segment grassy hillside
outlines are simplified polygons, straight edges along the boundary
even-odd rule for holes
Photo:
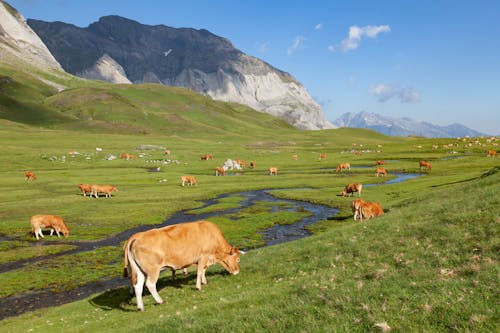
[[[64,74],[57,75],[48,73],[21,71],[5,64],[0,66],[0,118],[20,123],[58,129],[66,129],[106,133],[135,134],[158,134],[196,136],[200,133],[216,136],[262,134],[270,135],[275,132],[292,133],[297,130],[279,119],[238,104],[218,102],[187,89],[154,84],[134,85],[113,85],[102,82],[81,80]]]
[[[157,225],[181,209],[190,209],[196,214],[203,201],[224,194],[256,189],[276,189],[274,196],[338,207],[339,213],[310,227],[314,235],[300,240],[263,248],[260,231],[265,225],[290,223],[308,213],[302,210],[272,209],[265,201],[229,215],[219,214],[210,219],[219,225],[231,244],[252,250],[242,257],[239,276],[227,276],[218,264],[207,271],[208,284],[200,293],[194,289],[195,273],[170,281],[170,273],[162,273],[158,291],[166,302],[154,307],[152,297],[145,292],[145,313],[136,313],[135,298],[130,298],[126,287],[114,288],[65,305],[46,308],[1,320],[2,332],[52,331],[93,332],[137,331],[310,332],[425,331],[493,332],[498,329],[498,253],[499,159],[486,157],[485,151],[497,147],[481,138],[481,145],[449,139],[390,138],[368,130],[348,129],[309,132],[295,130],[277,119],[238,105],[216,102],[187,90],[153,85],[129,86],[86,81],[53,73],[23,73],[4,66],[0,68],[0,140],[3,152],[0,156],[0,270],[10,263],[16,264],[0,273],[0,303],[16,306],[15,297],[29,296],[35,304],[40,293],[48,292],[56,298],[89,283],[101,284],[122,274],[122,245],[92,247],[81,253],[64,253],[93,241],[105,240],[133,227]],[[362,223],[352,221],[351,200],[338,195],[346,184],[354,182],[365,184],[363,199],[380,202],[387,213],[382,217]],[[33,214],[54,214],[63,216],[72,232],[68,239],[47,236],[44,241],[36,241],[30,233],[29,220]],[[258,167],[223,177],[214,177],[213,169],[229,157],[255,161]],[[119,186],[112,198],[84,198],[78,190],[78,183],[105,183]],[[421,173],[420,177],[397,184],[381,184],[401,172]],[[237,194],[224,199],[209,209],[216,211],[239,205]],[[375,161],[387,159],[388,179],[374,177]],[[200,183],[197,187],[180,187],[180,175],[194,174]],[[348,161],[353,167],[350,173],[335,173],[336,165]],[[429,160],[434,168],[428,172],[418,170],[419,159]],[[31,182],[24,181],[24,170],[33,170],[39,178]],[[126,152],[138,155],[136,160],[109,159]],[[69,88],[60,92],[53,86],[45,84],[42,78]],[[267,176],[269,166],[279,167],[279,176]],[[201,161],[200,154],[215,154],[214,160]],[[319,160],[319,153],[329,154],[327,159]],[[298,160],[291,160],[291,154],[299,154]],[[160,166],[160,172],[148,171]]]

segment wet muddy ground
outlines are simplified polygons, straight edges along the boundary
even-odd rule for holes
[[[160,227],[210,218],[210,217],[236,213],[243,209],[251,206],[258,202],[266,202],[277,203],[272,209],[282,209],[283,203],[287,204],[287,210],[293,211],[300,210],[308,211],[312,214],[293,224],[277,225],[262,231],[267,246],[294,240],[311,235],[305,227],[333,216],[339,211],[335,208],[302,201],[275,198],[272,194],[272,190],[257,190],[228,194],[224,194],[205,202],[201,209],[219,203],[219,199],[231,196],[239,196],[243,197],[239,207],[222,211],[200,214],[188,214],[188,211],[181,211],[174,214],[162,224],[153,226],[149,225],[142,226],[127,230],[103,240],[88,242],[63,242],[77,248],[55,254],[0,264],[0,273],[21,268],[26,265],[30,265],[41,261],[71,254],[94,250],[106,246],[118,246],[136,232],[148,230],[154,227]],[[34,310],[47,307],[61,305],[85,298],[93,294],[122,287],[128,286],[128,279],[120,277],[91,283],[69,290],[57,293],[50,290],[40,290],[27,294],[0,298],[0,320]],[[420,176],[420,174],[397,174],[395,179],[388,180],[385,184],[397,183]],[[377,184],[367,184],[364,186],[374,186]]]

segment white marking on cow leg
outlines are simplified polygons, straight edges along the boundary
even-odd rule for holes
[[[37,230],[36,228],[35,232],[35,236],[38,241],[39,239],[38,228]]]
[[[55,229],[51,229],[50,232],[50,236],[53,236],[53,233]]]
[[[201,281],[203,285],[206,285],[207,284],[206,275],[205,277],[206,268],[203,269],[202,279]]]
[[[43,238],[44,238],[43,233],[41,228],[38,229],[38,234]]]
[[[159,268],[158,270],[154,271],[149,274],[148,275],[146,281],[146,286],[153,297],[158,304],[162,304],[163,302],[162,298],[160,296],[157,291],[156,287],[156,283],[158,279],[160,272]]]
[[[146,286],[153,297],[158,304],[162,304],[163,302],[162,298],[160,296],[157,291],[156,286],[156,282],[151,281],[149,275],[148,278],[146,280]]]
[[[143,311],[144,311],[144,305],[142,299],[142,294],[145,278],[144,274],[138,269],[136,270],[137,276],[137,282],[134,286],[134,289],[136,296],[138,310]]]

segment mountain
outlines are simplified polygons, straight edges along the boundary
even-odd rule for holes
[[[372,129],[384,134],[394,136],[418,136],[438,138],[443,137],[457,137],[468,136],[473,137],[486,135],[460,124],[454,124],[446,126],[440,126],[407,118],[396,118],[384,116],[378,114],[367,112],[360,112],[358,113],[345,113],[333,122],[336,126],[341,127],[367,128]]]
[[[40,68],[62,70],[62,67],[52,55],[45,45],[40,39],[37,34],[33,32],[26,22],[23,16],[7,3],[0,1],[0,61],[15,63],[24,62]]]
[[[235,102],[247,105],[259,111],[277,116],[296,127],[302,129],[318,129],[335,128],[332,124],[326,120],[320,106],[310,96],[302,84],[289,74],[275,68],[261,60],[246,54],[235,48],[229,40],[215,35],[205,29],[175,28],[159,25],[144,25],[132,20],[118,16],[106,16],[84,28],[60,22],[47,22],[29,19],[28,24],[40,37],[53,55],[67,72],[84,78],[99,79],[115,83],[161,83],[167,85],[187,87],[217,100]]]

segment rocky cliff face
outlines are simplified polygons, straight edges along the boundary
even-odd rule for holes
[[[36,67],[47,69],[55,69],[62,70],[60,65],[40,39],[27,24],[23,16],[5,2],[0,1],[0,61],[12,63],[17,63],[21,61],[32,65]]]
[[[301,129],[318,129],[335,128],[325,118],[320,107],[310,96],[304,87],[289,74],[279,70],[260,60],[245,54],[234,47],[228,40],[215,35],[206,30],[178,29],[162,25],[150,26],[117,16],[106,16],[85,29],[59,22],[50,23],[36,20],[28,20],[28,24],[40,37],[65,70],[70,73],[84,77],[118,83],[137,83],[150,82],[187,87],[218,100],[242,103],[260,111],[269,113],[284,119],[289,123]]]

